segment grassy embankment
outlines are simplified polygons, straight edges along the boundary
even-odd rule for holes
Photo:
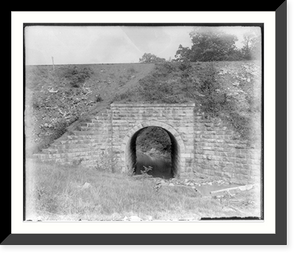
[[[256,61],[241,61],[237,62],[210,62],[188,63],[173,63],[167,62],[157,64],[152,72],[140,80],[138,85],[134,88],[130,88],[126,91],[115,96],[114,101],[126,103],[134,102],[161,103],[178,103],[195,102],[197,110],[203,113],[206,117],[219,118],[224,122],[224,124],[240,134],[241,138],[246,141],[249,145],[260,148],[261,139],[261,75],[260,62]],[[169,140],[167,136],[160,134],[153,129],[145,133],[146,137],[141,133],[141,148],[144,153],[151,154],[151,150],[155,149],[159,151],[157,156],[163,156],[167,157],[170,149]]]
[[[254,142],[261,142],[257,137],[260,133],[261,119],[261,64],[257,61],[238,61],[236,62],[210,62],[188,63],[171,63],[167,62],[156,65],[152,73],[140,80],[137,88],[129,89],[125,92],[117,95],[114,100],[126,103],[140,101],[140,102],[161,103],[175,103],[196,102],[196,109],[202,112],[207,116],[220,118],[238,132],[246,140]]]
[[[102,65],[73,67],[68,65],[51,72],[51,67],[38,67],[27,69],[26,86],[27,110],[30,118],[27,124],[39,147],[47,146],[53,139],[63,133],[68,125],[86,114],[90,108],[102,103],[106,105],[113,101],[130,102],[150,102],[179,103],[195,101],[197,109],[212,117],[219,117],[227,122],[245,138],[253,142],[259,137],[261,84],[259,64],[255,62],[215,62],[211,63],[183,64],[172,64],[168,63],[157,65],[155,70],[149,75],[150,70],[138,70],[140,66],[112,66],[110,72]],[[197,192],[189,187],[172,186],[166,185],[156,191],[154,179],[137,180],[124,174],[109,174],[98,170],[79,167],[67,167],[44,164],[34,164],[26,169],[26,202],[27,218],[41,216],[41,220],[120,220],[130,216],[138,216],[144,220],[190,218],[196,219],[200,217],[259,216],[259,191],[247,191],[233,197],[216,199],[206,194],[215,188],[200,187]],[[150,137],[141,137],[145,143],[140,143],[143,152],[151,151]],[[122,68],[126,77],[128,82],[120,83]],[[156,147],[164,151],[165,146],[156,140]]]
[[[146,177],[139,179],[122,174],[111,174],[101,171],[79,167],[65,166],[58,166],[51,164],[28,162],[26,173],[26,219],[54,220],[86,220],[91,221],[112,220],[121,221],[126,217],[137,216],[143,220],[167,220],[190,219],[196,220],[205,217],[259,216],[258,195],[258,190],[242,192],[232,197],[226,196],[220,200],[209,195],[209,191],[216,190],[215,186],[207,186],[197,187],[197,192],[191,187],[165,184],[157,190],[155,179]]]
[[[140,79],[146,76],[153,68],[154,64],[89,64],[85,65],[56,65],[54,71],[51,66],[26,66],[25,81],[26,85],[25,90],[25,111],[26,153],[37,152],[47,147],[56,139],[67,132],[68,127],[75,122],[82,122],[87,121],[100,110],[106,108],[113,100],[116,94],[124,92],[134,87]]]
[[[83,121],[91,115],[90,110],[101,106],[105,108],[112,102],[125,102],[176,103],[195,102],[197,109],[212,117],[219,117],[232,126],[234,130],[238,131],[244,139],[248,139],[253,143],[260,143],[261,107],[261,78],[260,63],[256,61],[240,61],[234,62],[172,63],[168,62],[154,65],[155,64],[71,65],[57,66],[53,72],[52,66],[26,66],[26,122],[27,142],[30,148],[36,151],[46,147],[55,139],[66,132],[68,126],[75,121]]]

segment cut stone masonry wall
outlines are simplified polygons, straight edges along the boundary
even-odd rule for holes
[[[245,140],[241,139],[240,135],[223,122],[221,119],[204,118],[204,114],[197,112],[195,115],[195,138],[194,171],[202,174],[211,175],[215,175],[227,178],[236,179],[239,181],[259,181],[261,174],[261,148],[259,148],[252,143]]]
[[[214,175],[246,181],[259,179],[261,175],[261,149],[252,147],[249,143],[241,139],[238,133],[233,130],[221,120],[204,118],[204,114],[194,110],[195,103],[179,104],[113,104],[103,112],[98,114],[88,123],[79,130],[73,130],[72,135],[66,135],[56,140],[51,146],[35,156],[44,161],[54,161],[59,163],[98,167],[114,172],[125,172],[131,169],[135,162],[134,143],[140,129],[151,126],[157,126],[163,128],[168,133],[175,148],[174,155],[176,170],[176,175]]]

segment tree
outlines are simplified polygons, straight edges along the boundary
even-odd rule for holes
[[[251,52],[250,48],[251,36],[252,38],[251,34],[247,33],[243,35],[243,41],[244,47],[243,45],[241,52],[242,50],[242,54],[244,58],[248,60],[251,59]]]
[[[192,61],[218,61],[231,60],[233,54],[237,51],[235,44],[237,37],[233,35],[228,34],[218,29],[212,28],[195,28],[190,34],[191,39],[193,44],[191,48],[190,59]]]
[[[186,47],[183,47],[180,43],[178,50],[176,52],[175,57],[175,61],[187,61],[189,60],[189,56],[191,51],[190,48]]]
[[[261,56],[261,35],[254,32],[248,32],[243,35],[243,43],[244,45],[241,50],[243,58],[247,60],[255,59],[259,59]]]
[[[192,41],[192,48],[184,47],[180,45],[176,53],[175,57],[177,61],[185,61],[187,60],[192,62],[199,61],[225,61],[240,60],[241,58],[240,51],[236,47],[235,42],[238,40],[236,36],[228,34],[221,30],[217,28],[213,27],[199,27],[201,28],[196,28],[189,34]]]
[[[158,57],[153,54],[149,53],[144,53],[142,57],[143,58],[139,58],[139,62],[142,63],[155,63],[167,61],[163,58]]]

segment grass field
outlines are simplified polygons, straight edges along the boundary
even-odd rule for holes
[[[67,221],[120,221],[136,217],[144,221],[161,220],[198,220],[204,217],[231,217],[260,216],[260,206],[259,191],[255,189],[237,194],[233,197],[227,196],[219,199],[208,193],[213,190],[223,187],[210,185],[194,188],[181,185],[171,184],[166,179],[157,189],[157,179],[149,177],[136,177],[123,174],[113,174],[98,170],[72,166],[62,166],[28,161],[26,165],[26,219],[48,221],[54,220]]]

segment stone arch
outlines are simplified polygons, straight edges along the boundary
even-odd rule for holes
[[[154,126],[160,127],[166,131],[172,143],[171,158],[172,156],[172,166],[173,176],[179,176],[181,172],[185,172],[185,159],[183,154],[185,153],[185,145],[179,133],[173,127],[168,124],[162,122],[156,121],[145,121],[131,128],[124,138],[121,146],[122,150],[122,154],[121,159],[125,167],[125,172],[133,169],[135,165],[136,160],[135,147],[135,142],[138,135],[141,130],[147,127]]]

